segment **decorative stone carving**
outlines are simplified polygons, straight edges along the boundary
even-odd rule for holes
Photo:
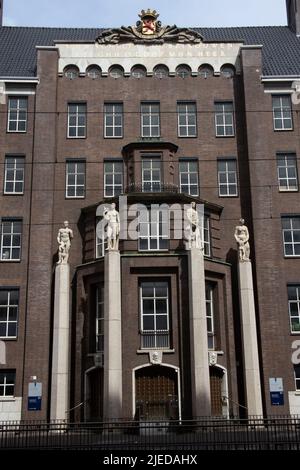
[[[119,212],[116,209],[116,203],[111,203],[111,209],[105,208],[103,214],[104,218],[108,221],[107,228],[107,239],[108,243],[107,250],[110,251],[118,251],[119,249],[120,222]]]
[[[190,249],[195,248],[203,250],[203,245],[201,241],[199,222],[199,217],[198,213],[196,209],[196,203],[192,202],[190,207],[187,211],[187,218],[189,225],[187,226],[188,238],[188,248]]]
[[[209,364],[210,366],[214,366],[217,365],[218,360],[218,356],[217,352],[211,352],[211,350],[208,354]]]
[[[149,353],[149,357],[150,363],[154,365],[158,365],[162,364],[163,352],[161,351],[152,351],[150,352]]]
[[[100,44],[116,44],[128,42],[154,44],[160,44],[165,42],[180,43],[200,43],[203,39],[201,35],[195,31],[187,28],[179,28],[175,25],[171,26],[162,26],[160,21],[156,21],[159,15],[155,10],[148,9],[147,11],[143,10],[139,15],[141,20],[136,23],[136,26],[131,26],[111,29],[103,31],[99,37],[95,40]]]
[[[238,245],[239,259],[241,262],[245,262],[250,261],[250,253],[249,236],[249,232],[247,226],[245,226],[245,222],[244,219],[240,219],[240,225],[236,226],[234,235],[237,243]]]
[[[59,246],[58,248],[58,252],[59,260],[57,264],[66,264],[68,263],[70,247],[71,247],[71,241],[73,238],[73,232],[69,227],[69,223],[70,222],[66,221],[64,223],[64,227],[59,229],[57,237],[57,241]]]

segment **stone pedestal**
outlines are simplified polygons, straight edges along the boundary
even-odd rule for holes
[[[104,411],[104,419],[109,420],[120,419],[122,416],[122,351],[121,328],[121,278],[120,255],[119,251],[108,251],[105,255],[104,308],[104,401],[103,405]]]
[[[69,342],[70,328],[70,307],[69,303],[70,289],[70,269],[69,264],[61,264],[56,266],[55,273],[55,287],[54,310],[53,340],[52,361],[51,401],[51,407],[50,414],[51,420],[64,420],[68,419],[69,401],[69,356],[70,346]]]
[[[256,321],[252,272],[252,266],[251,261],[238,262],[239,281],[239,289],[241,313],[242,334],[244,359],[245,382],[248,416],[262,416],[263,413],[260,376]]]
[[[202,250],[193,247],[189,252],[189,299],[190,321],[190,340],[191,362],[192,397],[193,413],[193,417],[211,416],[211,411],[210,382],[208,353],[207,324],[206,313],[205,286],[204,258]]]

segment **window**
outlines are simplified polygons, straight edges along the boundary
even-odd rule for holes
[[[17,336],[18,321],[19,301],[19,292],[17,289],[13,290],[8,290],[0,289],[0,338],[16,338]]]
[[[142,137],[160,137],[160,107],[159,103],[141,103],[141,131]]]
[[[79,70],[77,66],[73,65],[68,65],[70,66],[65,67],[64,72],[65,77],[69,79],[69,80],[73,80],[79,77]]]
[[[85,198],[85,161],[79,161],[73,160],[71,161],[67,161],[66,166],[66,198]]]
[[[148,157],[142,159],[142,186],[143,192],[161,192],[161,162],[160,158],[146,158]]]
[[[113,79],[118,79],[124,76],[124,71],[123,67],[117,65],[114,65],[109,69],[109,73],[110,77],[115,78]]]
[[[0,370],[0,399],[4,397],[14,397],[15,393],[15,371],[13,370]]]
[[[196,103],[178,103],[177,110],[178,108],[178,133],[179,137],[196,137],[197,133],[197,126],[196,107]]]
[[[149,210],[141,209],[139,213],[139,251],[159,251],[168,249],[169,239],[169,215],[168,211],[159,210],[158,205],[157,207],[154,203]]]
[[[211,250],[210,231],[210,220],[209,216],[205,215],[204,216],[204,231],[203,229],[204,235],[203,233],[204,239],[204,255],[208,257],[212,256],[211,255]]]
[[[140,79],[141,78],[146,77],[147,73],[147,71],[145,67],[141,65],[135,65],[137,66],[133,66],[131,70],[131,76],[134,78]]]
[[[121,194],[123,191],[123,162],[119,161],[106,161],[104,164],[104,197],[114,197]]]
[[[292,130],[293,128],[292,114],[291,103],[291,99],[289,95],[279,95],[277,96],[273,96],[272,98],[273,114],[274,130]]]
[[[198,72],[201,77],[206,79],[210,77],[213,77],[214,73],[214,70],[212,66],[207,64],[204,64],[199,67]]]
[[[13,157],[7,156],[9,157],[5,157],[5,168],[4,191],[5,194],[24,194],[24,157]]]
[[[86,138],[86,104],[78,104],[74,103],[68,105],[68,138]]]
[[[1,226],[1,253],[0,251],[2,261],[19,261],[21,258],[21,245],[22,227],[22,223],[20,220],[6,219],[2,219]]]
[[[289,285],[288,288],[288,303],[290,320],[291,330],[292,333],[299,333],[300,335],[300,285]]]
[[[222,197],[233,197],[238,195],[237,178],[237,169],[235,160],[218,160],[218,174],[219,196]]]
[[[213,287],[210,283],[206,283],[206,311],[207,321],[208,343],[208,349],[213,350],[214,348],[214,316],[213,295]]]
[[[167,66],[163,65],[159,65],[154,68],[154,75],[155,77],[160,79],[167,78],[169,74],[169,70]]]
[[[27,97],[15,97],[8,99],[8,132],[26,132],[27,128],[27,117],[28,101]]]
[[[179,164],[180,188],[180,192],[188,194],[192,196],[199,196],[198,173],[198,165],[197,161],[184,161],[180,161]]]
[[[296,390],[300,391],[300,365],[296,365],[294,366],[295,382]]]
[[[300,256],[300,216],[296,217],[283,217],[282,220],[283,239],[284,245],[284,253],[286,257],[293,257]]]
[[[102,285],[97,287],[96,292],[96,352],[104,352],[104,286]]]
[[[234,136],[234,123],[233,106],[233,102],[224,103],[220,102],[215,104],[215,114],[216,136],[219,137],[230,137]]]
[[[104,136],[107,138],[123,138],[123,104],[119,103],[120,104],[114,103],[105,104],[104,109]]]
[[[96,258],[103,258],[105,254],[105,251],[107,247],[107,238],[104,230],[100,237],[97,235],[97,231],[96,234]]]
[[[169,309],[168,286],[168,282],[142,282],[140,288],[141,310],[141,338],[142,342],[141,347],[143,349],[169,349],[170,345],[169,316]]]
[[[176,69],[176,75],[181,78],[186,78],[190,76],[191,76],[191,68],[187,65],[179,65]]]
[[[296,155],[290,154],[285,155],[277,155],[277,167],[278,173],[279,191],[298,191],[298,183],[297,166],[297,162]]]
[[[102,76],[101,75],[102,72],[100,67],[96,65],[92,65],[88,67],[86,71],[87,76],[92,79],[98,79]]]
[[[235,75],[235,67],[229,64],[226,64],[221,67],[221,76],[222,76],[229,79],[229,78],[233,78]]]

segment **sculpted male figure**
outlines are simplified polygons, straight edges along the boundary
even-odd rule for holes
[[[202,249],[199,224],[199,217],[198,213],[196,209],[196,203],[192,202],[190,207],[187,211],[187,217],[189,224],[187,228],[189,232],[188,240],[189,244],[189,249],[193,248],[197,248]]]
[[[103,214],[105,219],[108,221],[107,230],[108,247],[107,248],[108,251],[117,251],[119,248],[120,221],[119,213],[116,209],[116,204],[112,202],[110,210],[106,208],[105,209]]]
[[[245,222],[244,219],[240,219],[240,225],[236,226],[234,235],[238,245],[239,255],[240,262],[241,261],[249,261],[250,259],[250,253],[249,236],[249,232],[247,226],[245,226]]]
[[[70,247],[71,247],[71,241],[73,238],[73,231],[69,228],[69,224],[67,220],[64,223],[64,227],[59,229],[59,231],[57,237],[57,241],[59,245],[58,252],[59,260],[57,264],[66,264],[68,263]]]

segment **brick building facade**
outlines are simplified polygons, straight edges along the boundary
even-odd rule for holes
[[[211,28],[174,29],[158,24],[155,12],[147,11],[136,28],[110,30],[0,27],[0,219],[1,223],[0,260],[0,337],[6,347],[6,358],[0,366],[0,419],[50,419],[51,389],[58,228],[67,220],[74,233],[70,255],[69,315],[70,323],[67,405],[64,419],[101,420],[105,415],[105,351],[106,311],[106,245],[96,234],[98,205],[116,202],[121,215],[120,196],[127,197],[128,204],[176,204],[178,212],[193,201],[204,206],[204,258],[208,345],[207,367],[210,375],[210,413],[216,416],[244,415],[248,408],[244,353],[246,332],[242,331],[238,273],[238,257],[234,231],[239,219],[244,218],[250,232],[262,404],[265,415],[300,413],[300,366],[291,362],[293,342],[300,340],[300,231],[298,166],[299,156],[299,104],[293,93],[295,80],[300,77],[299,28],[300,1],[287,2],[289,23],[288,27]],[[191,280],[184,240],[174,237],[174,221],[171,217],[169,240],[161,234],[163,223],[158,219],[136,240],[120,239],[121,305],[121,343],[116,348],[122,355],[122,395],[121,418],[173,418],[194,416],[191,329]],[[40,409],[28,410],[29,383],[42,385]],[[283,381],[283,400],[280,393],[270,399],[270,388]],[[155,32],[141,29],[145,19],[156,28]],[[153,352],[162,353],[158,366],[153,359]]]

